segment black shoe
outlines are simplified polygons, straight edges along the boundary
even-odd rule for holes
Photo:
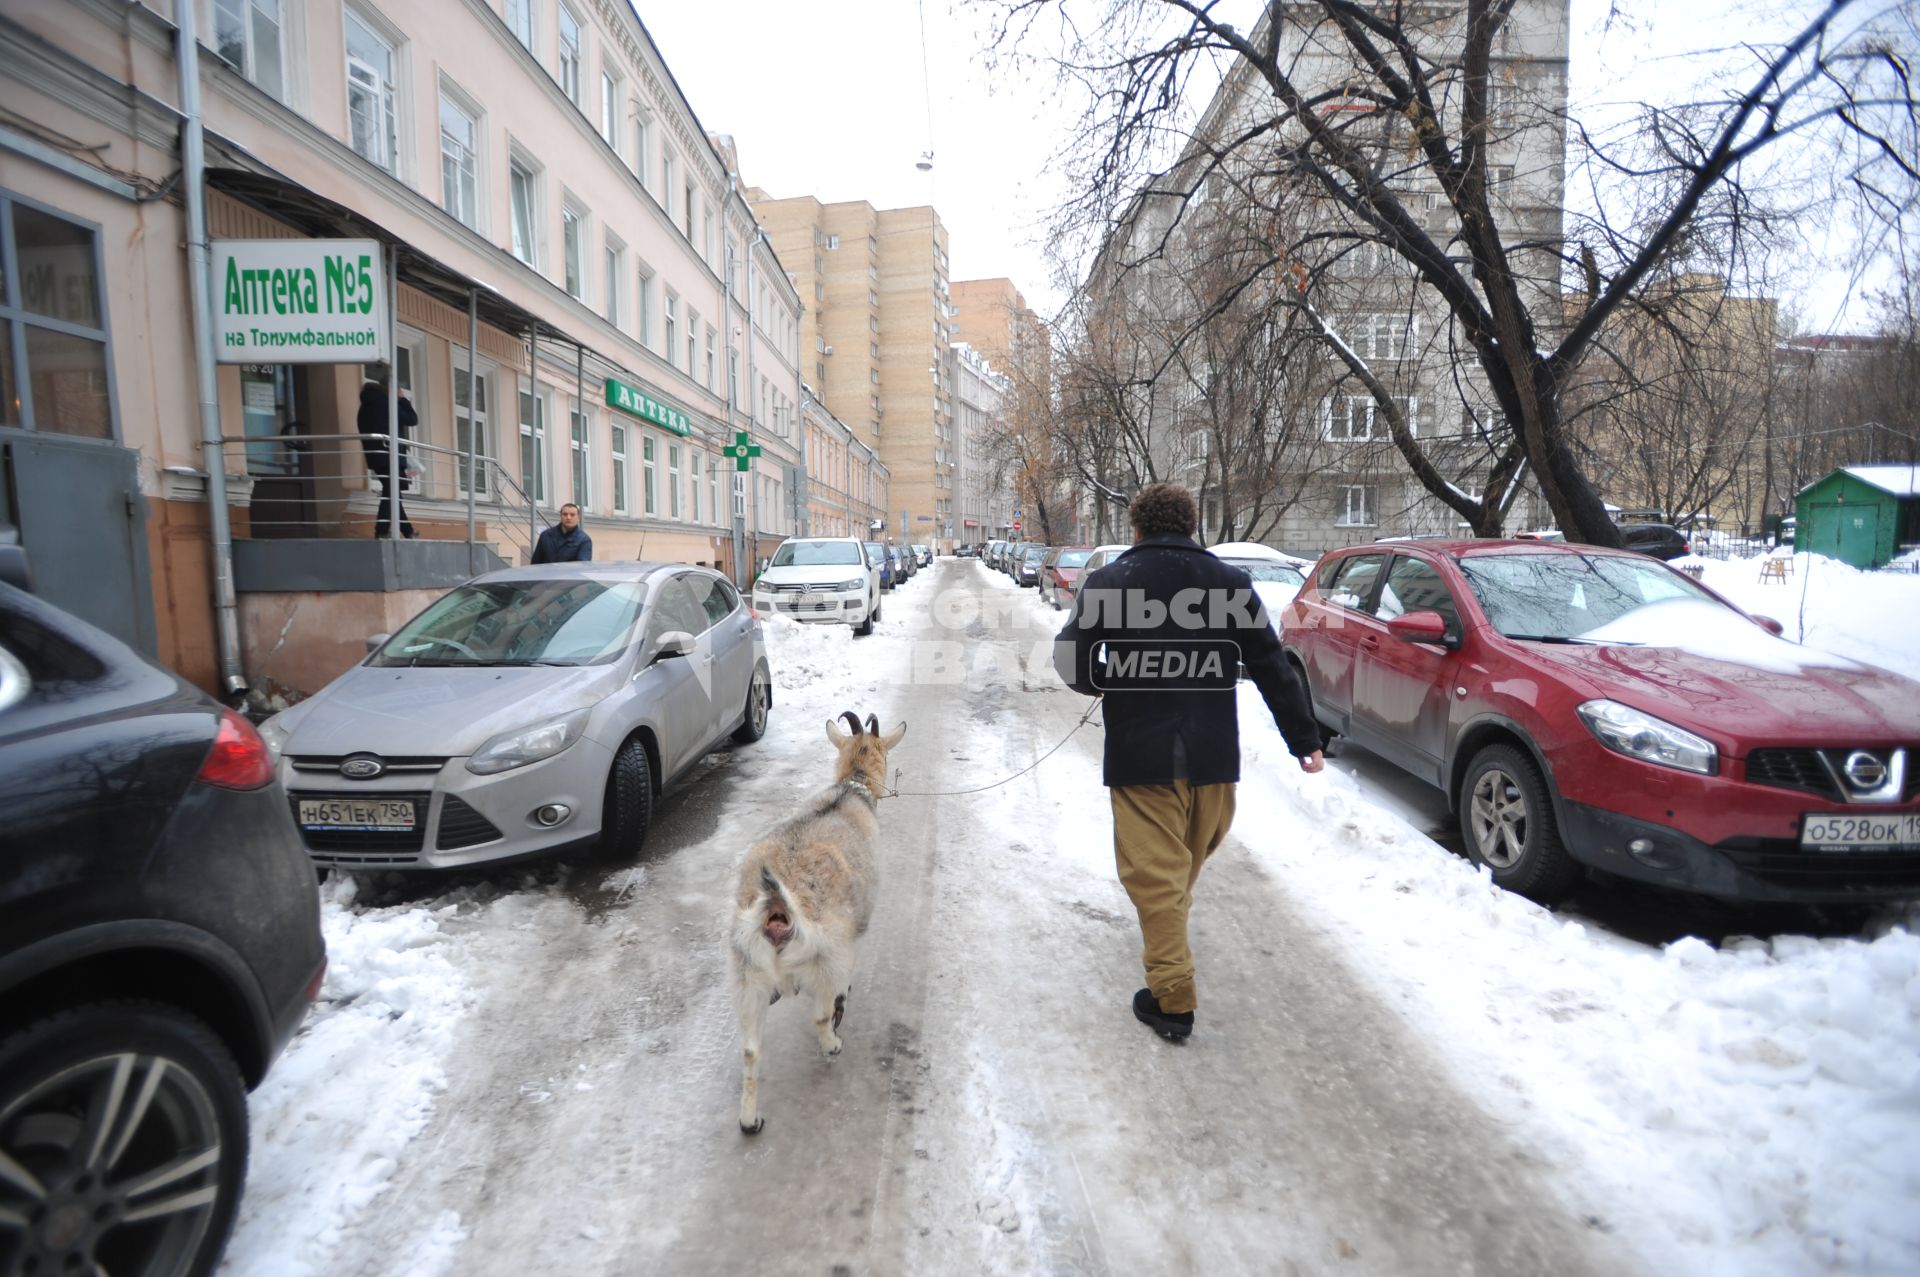
[[[1183,1041],[1191,1035],[1194,1024],[1194,1012],[1175,1013],[1163,1011],[1149,989],[1143,988],[1136,993],[1133,1000],[1133,1010],[1137,1019],[1167,1040],[1178,1042]]]

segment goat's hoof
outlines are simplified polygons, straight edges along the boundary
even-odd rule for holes
[[[834,1037],[829,1043],[823,1043],[823,1050],[825,1055],[829,1057],[837,1056],[841,1053],[843,1045],[842,1041],[838,1037]]]
[[[743,1121],[739,1124],[743,1135],[756,1135],[763,1130],[765,1122],[763,1117],[757,1117],[750,1123]]]

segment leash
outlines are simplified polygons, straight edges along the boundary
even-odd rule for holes
[[[902,791],[889,787],[884,787],[884,796],[960,796],[984,792],[1000,787],[1031,771],[1066,744],[1071,737],[1090,722],[1102,703],[1101,698],[1095,698],[1080,719],[1056,745],[1027,766],[998,782],[961,791]],[[896,768],[895,779],[899,779],[902,770]]]

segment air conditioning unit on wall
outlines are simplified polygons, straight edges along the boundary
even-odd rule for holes
[[[823,348],[822,353],[827,356],[830,356],[834,354],[834,346],[828,345]]]

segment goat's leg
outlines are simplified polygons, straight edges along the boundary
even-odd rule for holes
[[[812,989],[815,995],[814,1023],[822,1052],[828,1056],[836,1056],[842,1051],[842,1041],[835,1032],[842,1016],[844,982],[825,966],[816,968],[813,974]]]
[[[743,1068],[743,1080],[738,1123],[742,1131],[749,1135],[759,1133],[765,1124],[758,1111],[758,1098],[762,1053],[762,1029],[769,1001],[765,988],[750,980],[741,982],[737,989],[736,1001],[741,1025]]]

